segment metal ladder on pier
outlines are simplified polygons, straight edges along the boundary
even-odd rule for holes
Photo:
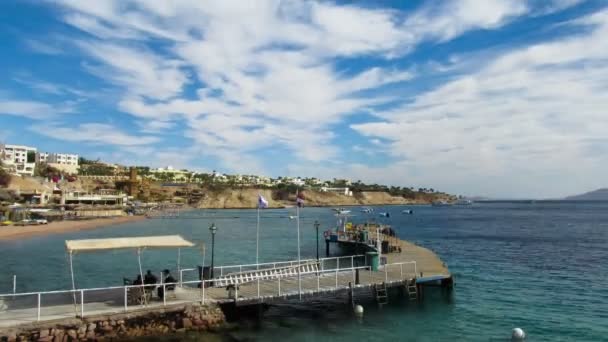
[[[375,285],[376,296],[376,300],[379,305],[383,305],[388,304],[388,295],[386,283],[383,282],[383,283],[379,285]]]
[[[418,293],[415,279],[410,279],[412,280],[406,280],[406,289],[409,301],[413,301],[418,299]]]

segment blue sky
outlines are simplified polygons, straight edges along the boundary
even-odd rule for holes
[[[0,1],[0,70],[0,142],[35,146],[44,151],[74,153],[128,165],[172,166],[204,171],[215,170],[231,173],[352,178],[387,184],[433,188],[459,194],[504,197],[557,197],[605,186],[605,171],[608,166],[608,7],[604,1],[561,0],[373,1],[139,1],[9,1]]]

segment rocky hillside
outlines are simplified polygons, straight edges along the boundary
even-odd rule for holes
[[[292,206],[295,204],[295,194],[286,193],[278,190],[243,188],[245,189],[238,189],[208,190],[202,200],[198,203],[197,207],[202,208],[255,208],[257,204],[258,193],[264,196],[269,202],[269,206],[273,208]],[[443,194],[427,194],[415,199],[408,199],[401,197],[396,197],[384,192],[365,192],[357,193],[353,196],[347,196],[335,193],[306,190],[303,192],[306,199],[306,206],[338,206],[361,205],[386,205],[409,204],[420,204],[431,203],[432,201],[444,199],[449,200],[451,196]]]

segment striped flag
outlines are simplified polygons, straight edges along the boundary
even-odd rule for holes
[[[303,193],[299,192],[298,192],[296,196],[296,202],[298,207],[303,207],[305,199]]]
[[[258,208],[267,208],[268,206],[268,202],[260,193],[258,196]]]

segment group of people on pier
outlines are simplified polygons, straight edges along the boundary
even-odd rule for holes
[[[162,299],[164,296],[164,290],[171,291],[175,290],[176,279],[173,277],[168,269],[164,269],[161,275],[165,280],[160,284],[168,284],[166,285],[157,287],[158,283],[158,278],[153,274],[151,270],[148,270],[143,279],[142,278],[141,274],[138,274],[135,279],[130,285],[145,285],[144,290],[149,293],[153,292],[156,287],[158,297]]]

